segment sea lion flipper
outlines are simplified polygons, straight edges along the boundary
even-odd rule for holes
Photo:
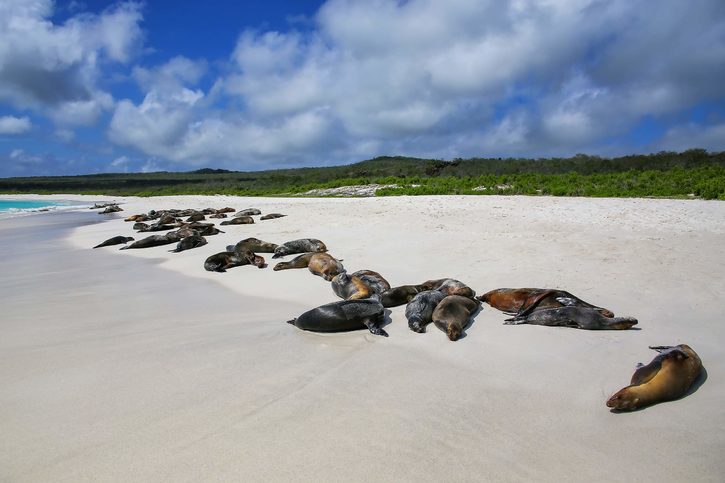
[[[369,330],[373,335],[377,335],[387,337],[389,336],[387,332],[378,326],[377,323],[380,317],[374,317],[372,318],[367,318],[362,321],[363,323]]]
[[[649,381],[657,375],[661,368],[661,361],[656,358],[653,361],[646,365],[641,365],[637,368],[632,377],[630,384],[635,386],[647,383]]]

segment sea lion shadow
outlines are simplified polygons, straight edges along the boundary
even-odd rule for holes
[[[614,408],[610,409],[611,413],[619,414],[632,413],[636,413],[657,405],[669,402],[676,401],[686,398],[698,391],[708,378],[708,373],[705,367],[703,366],[700,374],[696,380],[692,384],[685,394],[678,398],[670,401],[662,401],[646,406],[633,410],[619,410]]]
[[[467,332],[469,328],[473,326],[476,317],[483,309],[483,305],[479,304],[477,308],[471,314],[466,324],[463,328],[460,336],[457,340],[461,340],[467,337]]]

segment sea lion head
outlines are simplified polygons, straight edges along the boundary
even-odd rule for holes
[[[618,391],[607,400],[606,405],[613,409],[625,411],[631,411],[639,408],[640,398],[632,388],[632,386],[628,386]]]
[[[638,324],[638,319],[631,317],[616,317],[618,318],[605,319],[603,324],[606,328],[616,330],[625,330],[630,328]]]

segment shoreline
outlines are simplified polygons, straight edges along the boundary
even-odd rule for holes
[[[579,198],[441,197],[345,199],[194,197],[124,198],[123,212],[106,217],[91,210],[79,217],[103,222],[75,227],[57,239],[44,240],[44,217],[73,217],[77,214],[50,214],[0,221],[9,256],[0,262],[6,310],[0,354],[0,405],[13,450],[0,453],[0,472],[6,478],[26,480],[133,479],[248,479],[441,481],[534,479],[547,481],[580,479],[717,480],[725,468],[718,456],[725,448],[725,420],[719,395],[725,390],[720,301],[725,290],[725,205],[707,201]],[[249,236],[276,243],[300,237],[320,238],[350,271],[367,268],[381,272],[393,286],[447,276],[462,280],[480,293],[503,286],[561,287],[591,302],[640,319],[639,331],[599,331],[502,325],[504,315],[484,304],[462,340],[452,343],[435,327],[420,335],[408,330],[402,307],[390,309],[387,340],[362,331],[339,334],[316,334],[298,330],[283,322],[307,309],[336,299],[327,282],[305,270],[271,271],[276,260],[265,254],[269,268],[238,267],[221,274],[205,272],[201,265],[205,257]],[[120,252],[90,247],[112,236],[133,233],[121,217],[154,209],[207,207],[279,211],[288,217],[226,228],[203,247],[174,255],[167,246]],[[646,345],[689,343],[700,355],[710,377],[688,397],[629,414],[613,414],[604,406],[607,396],[627,384],[637,362],[648,362],[655,355]],[[372,464],[359,449],[376,447],[380,464]],[[24,287],[38,287],[39,294],[27,293]],[[611,461],[620,462],[613,476]]]

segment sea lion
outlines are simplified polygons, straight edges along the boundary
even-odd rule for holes
[[[229,216],[225,213],[216,213],[210,215],[209,218],[219,219],[223,219],[228,217]]]
[[[116,205],[116,203],[112,202],[108,202],[110,203],[96,203],[91,207],[88,208],[90,209],[100,209]]]
[[[265,215],[261,217],[260,216],[260,220],[264,220],[273,219],[279,218],[287,216],[287,215],[282,214],[278,213],[273,213]]]
[[[219,224],[224,225],[233,225],[248,224],[252,224],[254,223],[254,219],[250,216],[235,216],[235,217],[229,220],[224,221]]]
[[[522,316],[517,316],[506,321],[504,325],[516,325],[525,324],[551,326],[569,327],[590,330],[624,330],[630,328],[638,323],[637,319],[630,317],[604,317],[600,312],[595,309],[587,307],[567,306],[555,308],[537,310]]]
[[[239,252],[221,252],[213,255],[207,258],[204,263],[204,267],[207,271],[224,272],[229,268],[251,264],[256,266],[260,269],[266,267],[264,257],[259,256],[248,250],[244,250]]]
[[[352,276],[356,276],[360,278],[369,285],[371,286],[375,293],[382,294],[391,288],[389,283],[382,275],[377,272],[369,270],[360,270],[353,273]]]
[[[614,313],[607,309],[595,306],[584,301],[566,291],[555,289],[529,288],[500,288],[488,292],[476,298],[487,303],[491,306],[508,314],[520,316],[526,315],[534,310],[567,306],[574,306],[591,308],[596,310],[606,317],[613,317]]]
[[[462,282],[451,278],[443,278],[445,279],[429,280],[421,284],[424,290],[438,290],[447,295],[459,295],[464,297],[473,298],[475,295],[475,291]]]
[[[272,243],[263,241],[256,238],[247,238],[240,241],[235,245],[229,245],[226,247],[227,251],[236,251],[246,249],[250,250],[256,253],[273,253],[279,245]]]
[[[273,268],[274,271],[277,271],[291,269],[308,268],[311,257],[317,252],[310,252],[299,255],[288,262],[280,262],[276,264]]]
[[[147,230],[150,226],[149,224],[141,222],[136,222],[132,227],[132,229],[139,231],[143,231]]]
[[[262,212],[258,209],[254,208],[250,208],[239,211],[237,214],[233,215],[236,217],[245,216],[260,215],[261,213]]]
[[[200,235],[205,236],[212,236],[224,232],[215,227],[213,223],[208,223],[194,222],[189,224],[182,227],[183,228],[187,228],[198,231]]]
[[[478,306],[479,302],[471,298],[459,295],[447,295],[439,302],[433,311],[432,316],[432,322],[447,334],[449,340],[454,341],[459,339],[472,314]]]
[[[102,211],[98,213],[100,214],[108,214],[122,211],[124,210],[117,205],[111,205],[107,207]]]
[[[123,220],[126,222],[131,222],[131,221],[135,222],[139,222],[148,221],[149,217],[145,214],[138,214],[127,217]]]
[[[355,300],[368,298],[375,293],[371,286],[358,277],[349,275],[344,270],[332,278],[331,285],[334,293],[345,300]]]
[[[413,298],[406,306],[405,315],[407,319],[410,330],[420,333],[425,332],[425,328],[432,320],[432,315],[435,307],[447,296],[438,290],[427,290],[418,293]]]
[[[222,214],[235,212],[236,211],[234,208],[228,207],[223,207],[225,208],[217,209],[216,212],[218,214]]]
[[[202,213],[198,212],[200,213],[194,213],[189,216],[186,220],[186,222],[195,222],[202,221],[206,219],[206,216]]]
[[[131,237],[116,236],[106,240],[100,244],[93,247],[94,249],[96,248],[126,243],[135,239]]]
[[[313,309],[288,322],[303,330],[319,332],[335,332],[355,330],[367,328],[372,334],[387,337],[388,333],[379,326],[384,320],[384,307],[377,300],[346,300],[327,304]]]
[[[138,231],[141,232],[149,232],[166,231],[171,230],[175,228],[178,228],[178,225],[174,224],[173,225],[169,224],[155,224],[153,225],[148,226]]]
[[[607,400],[606,405],[616,410],[627,411],[638,409],[656,403],[677,399],[685,395],[693,383],[700,375],[702,371],[702,363],[700,358],[690,346],[683,344],[675,346],[649,346],[659,353],[648,365],[639,365],[632,378],[630,385],[618,391]]]
[[[384,307],[389,308],[407,304],[420,292],[426,289],[419,285],[405,285],[391,288],[381,294],[381,301]]]
[[[298,239],[296,240],[288,241],[283,244],[278,246],[275,250],[272,258],[279,258],[287,255],[300,253],[313,252],[325,252],[328,250],[322,241],[315,239]]]
[[[190,235],[186,236],[179,241],[175,249],[170,251],[176,253],[187,250],[199,247],[207,244],[207,240],[202,236],[198,234],[195,230],[194,233]]]
[[[321,277],[327,281],[331,281],[336,276],[345,270],[340,260],[336,259],[327,253],[313,253],[309,261],[308,270],[313,274]]]
[[[164,235],[154,235],[144,238],[124,247],[120,248],[121,250],[130,249],[138,249],[164,245],[177,242],[182,238],[175,232],[170,232]]]
[[[176,224],[180,221],[173,215],[168,213],[164,213],[160,215],[157,222],[156,223],[157,225]]]

